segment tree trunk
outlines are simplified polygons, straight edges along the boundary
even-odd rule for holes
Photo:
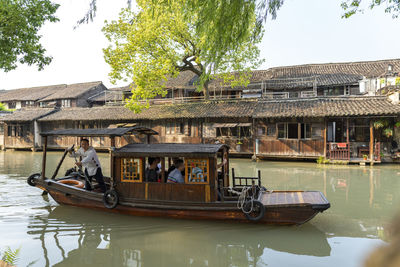
[[[203,92],[205,100],[209,100],[210,96],[209,95],[209,90],[208,86],[209,84],[209,80],[207,80],[204,84],[203,88]]]

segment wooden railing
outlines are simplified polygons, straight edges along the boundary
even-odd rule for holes
[[[317,95],[315,91],[299,91],[297,92],[265,92],[261,94],[261,97],[255,96],[248,96],[245,94],[239,95],[234,95],[220,94],[210,95],[209,100],[240,100],[252,98],[259,98],[269,100],[278,99],[301,98],[316,97]],[[197,96],[193,97],[176,97],[153,99],[149,99],[150,104],[156,104],[183,103],[197,102],[205,100],[204,96]],[[125,101],[122,101],[122,93],[118,92],[108,92],[108,94],[115,94],[115,96],[119,96],[120,98],[117,97],[113,99],[105,99],[107,105],[122,105],[126,103]],[[143,103],[146,101],[142,101]]]
[[[317,92],[315,91],[301,91],[300,97],[302,98],[315,97],[317,96]]]
[[[289,92],[273,92],[269,93],[269,92],[267,93],[263,93],[262,97],[268,99],[285,99],[289,98]]]
[[[328,158],[331,160],[350,160],[350,154],[349,143],[328,143]]]

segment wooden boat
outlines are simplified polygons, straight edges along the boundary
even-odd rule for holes
[[[50,194],[57,203],[138,216],[156,216],[191,219],[223,220],[287,225],[304,223],[313,218],[316,214],[329,208],[330,204],[322,193],[317,191],[276,191],[268,190],[261,185],[261,175],[258,171],[258,177],[237,177],[232,168],[232,177],[229,176],[229,147],[223,144],[174,144],[168,143],[148,144],[129,144],[120,148],[112,148],[110,155],[110,177],[105,177],[109,189],[104,193],[86,190],[62,181],[67,179],[84,180],[84,175],[74,172],[66,176],[57,177],[58,171],[67,153],[67,148],[64,154],[51,178],[46,177],[46,149],[48,136],[109,136],[113,145],[115,137],[130,133],[151,135],[156,134],[153,130],[142,127],[130,127],[132,128],[58,130],[42,133],[43,139],[43,153],[42,174],[32,174],[28,179],[29,184],[40,188]],[[171,159],[178,157],[183,159],[185,164],[185,183],[179,184],[166,183],[166,166],[170,165]],[[146,166],[145,162],[148,157],[160,158],[161,166],[160,178],[162,182],[146,182],[145,171]]]

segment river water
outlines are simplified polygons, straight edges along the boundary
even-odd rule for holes
[[[351,166],[320,166],[314,163],[283,162],[263,161],[254,163],[247,159],[232,159],[231,164],[238,176],[257,176],[257,170],[261,170],[264,185],[269,189],[280,190],[321,190],[331,203],[331,208],[302,226],[273,226],[219,222],[211,222],[139,217],[111,214],[80,208],[59,205],[49,196],[41,196],[41,190],[27,185],[26,177],[41,170],[41,153],[0,151],[0,252],[8,246],[12,249],[21,248],[17,266],[240,266],[362,266],[364,259],[371,250],[387,242],[385,229],[395,213],[400,201],[400,165],[385,165],[369,167]],[[52,151],[48,156],[48,166],[54,168],[62,153]],[[105,175],[109,173],[109,160],[107,154],[100,154]],[[60,173],[73,166],[73,160],[68,158],[61,168]],[[51,170],[46,175],[50,176]]]

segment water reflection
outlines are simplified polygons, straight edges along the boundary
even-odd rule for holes
[[[115,266],[268,266],[359,266],[365,255],[376,245],[386,240],[384,228],[398,208],[400,200],[400,165],[386,165],[370,167],[348,166],[319,166],[313,163],[281,162],[265,161],[254,163],[248,160],[233,159],[231,165],[239,176],[255,176],[260,169],[264,183],[268,188],[276,190],[315,190],[322,191],[332,204],[331,208],[314,218],[311,222],[299,227],[274,227],[262,225],[219,223],[200,221],[189,221],[155,218],[144,218],[111,214],[71,207],[58,206],[50,197],[43,198],[39,189],[27,186],[26,179],[29,174],[40,171],[41,161],[41,153],[0,151],[0,250],[8,245],[15,249],[21,246],[21,256],[17,266],[92,266],[96,265]],[[54,168],[62,153],[49,153],[48,166]],[[73,165],[73,160],[68,158],[59,171],[63,173]],[[107,154],[100,154],[100,159],[107,172],[109,159]]]
[[[114,215],[104,217],[104,213],[84,210],[79,208],[60,206],[50,210],[48,216],[35,216],[31,219],[28,229],[28,234],[41,241],[45,266],[167,266],[255,266],[259,263],[268,260],[265,251],[267,249],[299,255],[306,255],[322,257],[330,255],[331,248],[324,233],[317,228],[310,224],[299,227],[284,227],[284,231],[279,227],[270,227],[255,225],[248,227],[241,224],[209,223],[203,223],[192,221],[146,218]]]

